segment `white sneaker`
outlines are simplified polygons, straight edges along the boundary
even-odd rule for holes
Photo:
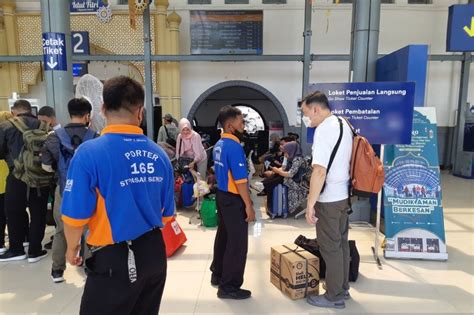
[[[23,247],[29,247],[29,242],[23,242]]]
[[[40,253],[33,255],[29,255],[28,258],[28,262],[30,263],[34,263],[38,262],[44,258],[48,255],[48,252],[46,250],[42,250]]]
[[[3,247],[1,247],[0,250],[0,255],[1,255],[7,252],[7,248]]]
[[[26,253],[16,254],[8,250],[4,254],[0,255],[0,262],[1,262],[20,261],[26,259],[27,257]]]

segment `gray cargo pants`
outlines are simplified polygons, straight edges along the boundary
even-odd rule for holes
[[[66,270],[66,256],[67,244],[64,232],[64,225],[61,216],[61,206],[62,200],[61,196],[59,192],[59,184],[55,191],[55,199],[53,212],[54,218],[56,225],[56,230],[54,236],[52,248],[52,262],[53,260],[52,269],[55,270]]]
[[[326,284],[326,298],[331,301],[339,301],[344,299],[344,290],[349,290],[349,273],[350,255],[348,239],[349,222],[347,212],[349,208],[348,200],[328,203],[316,203],[315,210],[317,219],[316,228],[317,238],[321,254],[326,264],[326,274],[325,278]]]

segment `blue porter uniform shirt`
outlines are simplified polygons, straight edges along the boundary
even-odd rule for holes
[[[90,232],[86,242],[91,246],[103,246],[125,241],[134,240],[154,228],[163,227],[165,223],[171,219],[175,212],[174,193],[174,179],[171,164],[165,152],[156,144],[145,136],[140,128],[128,125],[111,125],[104,129],[101,137],[86,142],[80,146],[73,158],[69,170],[62,203],[63,221],[67,224],[78,227],[88,225]]]
[[[241,145],[239,139],[233,135],[224,133],[221,138],[214,147],[213,153],[214,165],[218,188],[220,191],[236,194],[238,195],[237,184],[248,183],[248,173],[247,162],[244,150]]]

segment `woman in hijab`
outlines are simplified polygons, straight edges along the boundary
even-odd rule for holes
[[[288,187],[288,208],[290,213],[295,212],[307,196],[307,190],[301,189],[300,184],[306,170],[306,164],[300,145],[296,142],[289,142],[283,146],[282,150],[287,160],[287,165],[285,169],[279,168],[272,168],[273,172],[283,177],[284,179],[283,184]]]
[[[193,169],[197,166],[197,169],[200,174],[202,179],[205,179],[207,174],[207,154],[203,146],[201,136],[196,132],[192,128],[191,124],[188,119],[182,118],[179,123],[179,134],[176,141],[176,157],[179,161],[180,158],[186,158],[190,161],[189,167]]]

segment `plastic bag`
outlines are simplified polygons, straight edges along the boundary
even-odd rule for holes
[[[197,198],[202,197],[210,193],[210,191],[208,183],[202,180],[197,180],[199,181],[195,184],[194,185],[194,197]]]

